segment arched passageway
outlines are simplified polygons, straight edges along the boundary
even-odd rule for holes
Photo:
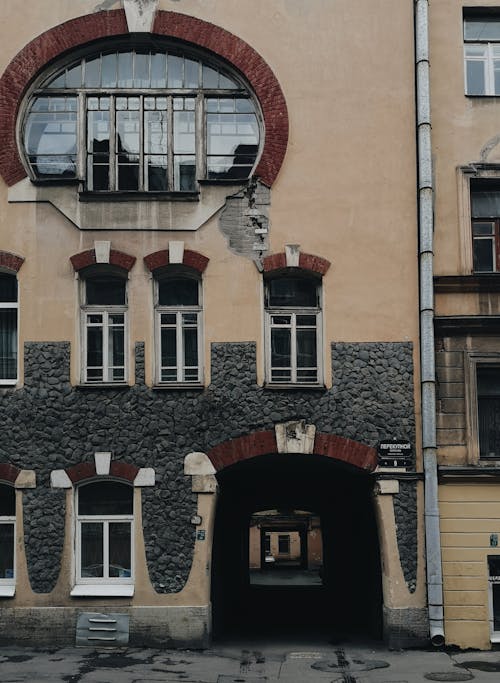
[[[320,630],[333,637],[360,635],[373,638],[381,636],[382,602],[380,559],[372,493],[373,481],[369,475],[332,459],[317,455],[270,454],[253,457],[218,471],[219,495],[216,514],[212,569],[212,596],[214,637],[219,637],[237,633],[254,634],[275,633],[302,634]],[[259,517],[258,512],[267,520],[260,535],[264,543],[265,530],[276,530],[280,521],[283,531],[294,531],[293,516],[297,517],[297,536],[304,539],[299,528],[305,513],[320,522],[322,541],[322,567],[317,570],[318,581],[304,584],[299,581],[275,581],[271,573],[271,581],[258,582],[252,581],[250,529]],[[299,559],[300,568],[304,566],[306,550]],[[277,515],[275,525],[269,515],[271,510]],[[261,556],[265,562],[266,549],[262,548]]]

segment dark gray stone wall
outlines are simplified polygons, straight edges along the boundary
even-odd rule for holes
[[[205,451],[224,441],[259,430],[272,429],[275,423],[299,418],[315,424],[319,431],[342,435],[373,446],[380,440],[392,436],[414,440],[413,367],[411,343],[336,343],[332,345],[334,384],[332,390],[269,390],[256,385],[256,345],[249,343],[220,343],[212,345],[212,383],[204,390],[151,389],[144,385],[144,344],[136,344],[137,385],[125,388],[82,388],[69,385],[69,345],[65,343],[26,343],[25,348],[25,387],[0,394],[0,423],[6,427],[0,432],[0,459],[37,472],[38,488],[25,496],[30,580],[36,592],[51,591],[59,570],[63,536],[64,495],[50,489],[50,471],[93,459],[94,451],[111,451],[114,458],[156,470],[157,486],[143,489],[143,514],[146,551],[151,580],[158,592],[176,592],[183,588],[191,566],[195,531],[189,521],[196,508],[196,497],[191,491],[191,479],[183,474],[183,458],[191,451]],[[414,487],[403,485],[396,499],[396,515],[403,568],[411,590],[414,586],[417,554]]]
[[[399,486],[400,490],[398,495],[394,496],[394,507],[398,545],[401,563],[404,575],[409,590],[412,594],[416,589],[417,573],[416,551],[417,547],[417,486],[416,482],[400,481]]]
[[[398,649],[424,647],[428,645],[429,639],[429,629],[428,612],[426,608],[418,608],[392,609],[384,607],[383,611],[384,631],[384,639],[390,649]]]

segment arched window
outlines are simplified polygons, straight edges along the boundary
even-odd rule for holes
[[[133,584],[133,517],[134,513],[133,498],[134,487],[123,483],[111,480],[81,484],[77,489],[76,500],[76,524],[76,584]]]
[[[242,80],[227,69],[192,50],[164,45],[155,37],[155,46],[144,44],[135,48],[118,45],[84,55],[52,70],[38,80],[27,103],[22,127],[25,161],[33,180],[82,180],[87,192],[197,192],[199,180],[236,180],[248,178],[256,162],[260,143],[260,127],[256,104]]]
[[[155,282],[157,354],[157,383],[162,384],[180,383],[197,384],[202,383],[202,358],[201,329],[202,320],[201,283],[200,278],[184,269],[173,266],[164,274],[157,277]]]
[[[15,584],[15,566],[16,562],[15,551],[15,530],[16,526],[15,505],[15,487],[4,484],[0,484],[0,595],[2,588],[7,589]]]
[[[8,273],[0,272],[0,384],[14,384],[17,380],[18,356],[18,289],[16,276]]]
[[[323,380],[321,360],[322,356],[321,339],[321,279],[298,272],[268,278],[265,282],[266,364],[266,378],[268,383],[277,384],[319,384]]]
[[[127,316],[126,277],[111,270],[90,267],[82,274],[81,291],[82,382],[87,383],[124,383],[127,378]]]

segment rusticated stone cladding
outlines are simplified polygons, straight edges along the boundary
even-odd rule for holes
[[[154,390],[144,385],[144,344],[136,343],[136,383],[133,387],[105,389],[72,387],[69,382],[69,343],[59,342],[25,344],[25,385],[18,390],[5,390],[0,396],[0,460],[24,469],[36,469],[38,488],[25,494],[25,518],[30,579],[35,592],[48,592],[54,587],[59,570],[63,539],[64,493],[49,487],[50,471],[93,460],[94,451],[111,451],[115,459],[141,467],[153,467],[156,472],[156,486],[142,489],[145,542],[151,580],[158,592],[178,592],[184,585],[192,563],[194,529],[189,520],[196,510],[196,495],[191,492],[191,478],[183,475],[184,456],[191,451],[208,452],[220,443],[249,434],[274,430],[274,424],[299,418],[316,425],[317,432],[342,436],[372,447],[391,434],[414,441],[413,368],[411,343],[332,343],[334,387],[330,390],[268,390],[256,385],[256,347],[254,342],[212,344],[211,383],[205,390]],[[394,500],[402,565],[410,590],[414,587],[416,574],[416,509],[413,485],[403,485]]]

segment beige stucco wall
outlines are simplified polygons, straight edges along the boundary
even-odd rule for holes
[[[409,0],[272,0],[254,0],[250,13],[246,0],[160,0],[160,8],[198,16],[237,34],[259,52],[277,76],[287,101],[290,121],[290,140],[284,164],[271,193],[270,222],[271,252],[282,252],[285,244],[300,244],[302,251],[323,256],[333,263],[323,282],[326,384],[332,382],[328,348],[329,341],[413,341],[415,362],[416,454],[420,452],[418,345],[418,311],[413,48],[413,2]],[[138,257],[129,279],[129,358],[135,341],[146,341],[146,381],[153,383],[153,329],[151,276],[141,261],[145,255],[168,246],[168,240],[184,240],[186,247],[203,253],[211,260],[204,277],[204,318],[205,382],[210,380],[209,354],[211,341],[257,341],[258,381],[263,382],[262,278],[251,261],[230,253],[215,216],[196,232],[81,232],[49,204],[7,203],[7,187],[0,180],[0,249],[22,255],[26,260],[20,272],[20,342],[27,341],[70,340],[72,348],[72,382],[79,382],[78,329],[78,286],[68,257],[93,246],[94,240],[110,238],[112,247]],[[98,0],[33,0],[19,23],[19,0],[2,0],[0,72],[24,45],[50,27],[98,8]],[[425,604],[423,566],[420,560],[417,593],[409,595],[398,559],[392,501],[387,497],[378,510],[384,555],[391,560],[384,568],[390,607],[421,607]],[[162,598],[167,603],[207,604],[209,581],[201,582],[209,557],[206,549],[196,555],[191,577],[197,576],[179,595]],[[138,594],[141,604],[159,604],[146,576]],[[57,586],[61,600],[67,600],[68,575]],[[145,566],[140,537],[137,544],[139,577]],[[71,537],[66,538],[65,559],[70,559]],[[202,515],[211,514],[211,503],[204,500]],[[48,604],[48,597],[32,596],[37,604]],[[422,548],[422,525],[419,520],[419,541]]]

